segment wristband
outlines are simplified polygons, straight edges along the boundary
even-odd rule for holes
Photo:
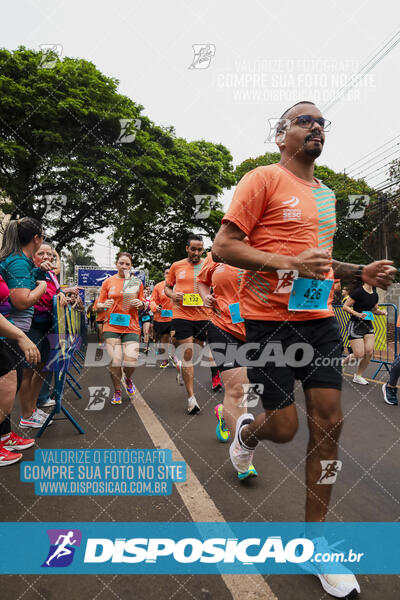
[[[365,266],[366,265],[359,265],[354,275],[354,278],[359,279],[361,282],[362,280],[362,273]]]

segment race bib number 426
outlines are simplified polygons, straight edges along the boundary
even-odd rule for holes
[[[333,284],[333,280],[317,280],[305,278],[298,278],[293,281],[293,286],[288,305],[289,310],[297,311],[304,310],[328,310],[328,300],[331,290]]]

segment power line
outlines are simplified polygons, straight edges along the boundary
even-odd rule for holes
[[[364,171],[369,169],[370,167],[366,167],[367,164],[373,162],[377,164],[383,160],[384,160],[395,154],[400,150],[400,142],[397,142],[397,143],[383,151],[384,152],[379,153],[361,165],[355,169],[351,169],[350,172],[346,169],[346,173],[353,178],[355,177]],[[376,162],[375,161],[377,157],[383,155],[381,154],[386,154],[389,150],[396,147],[397,146],[399,146],[399,148],[395,151]],[[357,171],[357,169],[358,168],[361,170]],[[352,174],[350,175],[350,173],[354,173]]]
[[[372,154],[376,151],[379,150],[396,139],[400,137],[400,134],[389,140],[376,149],[370,152],[364,156],[350,164],[345,170],[347,171],[350,170],[354,170],[350,168],[352,167],[352,166],[363,160]]]
[[[350,81],[340,88],[332,98],[324,105],[323,110],[330,108],[340,100],[342,96],[364,77],[396,47],[400,42],[399,30],[383,47],[383,48],[376,53],[356,75],[351,77]],[[390,48],[385,48],[390,45],[391,44]],[[399,35],[398,39],[395,38]]]
[[[379,192],[384,191],[384,190],[394,186],[396,185],[400,185],[400,179],[386,186],[380,188],[376,188],[376,191]],[[385,181],[384,181],[380,183],[385,183]],[[380,185],[379,183],[378,185]]]
[[[372,174],[377,173],[380,171],[393,163],[393,160],[391,160],[383,165],[377,169],[374,169],[368,173],[362,176],[363,179],[365,179],[369,177],[370,179],[375,177],[377,176]]]

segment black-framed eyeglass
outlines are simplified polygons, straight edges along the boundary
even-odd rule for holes
[[[299,126],[305,129],[311,129],[316,122],[319,125],[323,131],[329,131],[332,122],[322,117],[314,117],[310,115],[298,115],[298,116],[290,120],[290,123],[294,123]]]

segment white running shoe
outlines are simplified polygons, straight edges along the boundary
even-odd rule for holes
[[[335,597],[340,598],[355,599],[360,592],[360,587],[354,575],[349,570],[349,574],[317,574],[323,588],[327,593]]]
[[[327,574],[322,572],[325,564],[313,562],[300,564],[301,567],[318,577],[324,590],[329,594],[337,598],[341,598],[356,599],[360,591],[360,587],[354,574],[340,563],[340,567],[343,572],[335,574]],[[329,546],[326,538],[320,537],[313,540],[316,553],[326,554],[330,554],[337,544]]]
[[[36,409],[30,417],[26,419],[21,417],[19,425],[20,428],[41,428],[47,419],[49,415],[43,411]],[[54,419],[51,419],[47,425],[51,425]]]
[[[362,385],[368,385],[369,383],[366,379],[359,375],[354,374],[356,375],[353,376],[353,382]]]
[[[189,414],[194,415],[200,412],[200,408],[195,397],[196,396],[190,396],[192,397],[188,398],[188,409],[187,409]]]
[[[229,450],[231,461],[236,471],[240,473],[244,473],[248,471],[253,462],[254,450],[250,451],[242,447],[239,440],[239,433],[242,427],[254,421],[254,416],[248,412],[240,416],[237,421],[235,435]]]

